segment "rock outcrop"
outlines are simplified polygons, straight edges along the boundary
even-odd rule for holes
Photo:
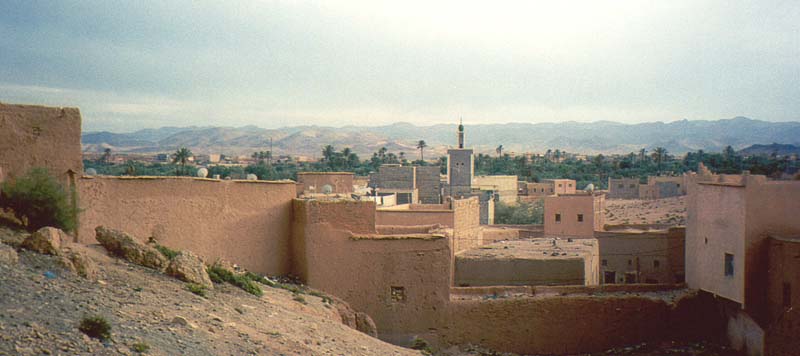
[[[0,243],[0,264],[11,265],[16,265],[18,262],[18,255],[15,249],[7,245]]]
[[[162,270],[167,266],[168,260],[159,251],[152,247],[146,245],[126,233],[101,226],[96,227],[96,239],[109,252],[114,255],[125,259],[130,262],[147,267]]]
[[[166,270],[167,274],[189,283],[193,283],[205,286],[206,288],[213,289],[213,284],[207,273],[204,263],[198,256],[189,251],[181,251],[171,260]]]
[[[369,315],[365,313],[355,311],[349,304],[338,298],[333,297],[335,307],[342,320],[342,323],[350,327],[373,337],[378,337],[377,329],[376,325]]]
[[[59,255],[61,247],[64,243],[69,243],[71,239],[70,236],[61,230],[53,227],[43,227],[26,238],[22,243],[21,247],[38,253],[52,255]]]
[[[67,268],[73,271],[82,277],[92,280],[97,280],[98,268],[94,260],[91,259],[87,253],[78,249],[71,247],[65,247],[62,252],[62,263],[66,269]]]

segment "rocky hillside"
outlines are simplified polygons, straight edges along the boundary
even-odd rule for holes
[[[543,152],[549,149],[558,149],[576,153],[624,153],[635,152],[642,148],[649,150],[656,147],[665,147],[672,155],[702,149],[708,152],[718,152],[728,145],[739,149],[755,144],[770,144],[774,142],[800,145],[800,122],[768,122],[738,117],[732,119],[709,121],[694,121],[684,120],[666,123],[660,122],[629,124],[606,121],[587,123],[571,122],[549,123],[520,123],[477,125],[467,124],[466,137],[468,145],[479,152],[494,154],[496,146],[503,145],[507,152]],[[196,127],[148,129],[131,133],[87,132],[83,134],[82,141],[85,152],[100,152],[108,147],[117,152],[174,152],[177,147],[187,147],[196,153],[250,154],[255,151],[269,150],[271,140],[275,154],[307,155],[319,157],[322,147],[329,144],[339,149],[349,147],[364,158],[383,147],[394,153],[405,152],[407,157],[417,157],[416,142],[424,139],[428,145],[426,157],[436,157],[444,153],[447,146],[456,144],[456,125],[416,126],[405,122],[382,126],[351,126],[341,127],[299,126],[276,129],[265,129],[254,126],[238,127]]]
[[[393,346],[343,324],[347,319],[354,320],[352,310],[336,301],[306,293],[293,293],[284,289],[262,286],[264,296],[256,297],[230,284],[214,284],[213,289],[204,290],[205,296],[196,295],[187,288],[187,283],[154,269],[143,267],[110,255],[100,245],[84,246],[65,243],[51,245],[58,237],[45,238],[45,243],[23,243],[29,234],[0,228],[0,258],[0,355],[134,355],[138,354],[161,355],[420,355],[419,351]],[[78,329],[84,319],[95,316],[107,321],[111,328],[108,339],[90,337]]]

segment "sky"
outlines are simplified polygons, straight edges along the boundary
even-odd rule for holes
[[[120,132],[163,126],[258,126],[266,128],[300,125],[378,125],[404,121],[419,125],[454,122],[461,116],[465,123],[545,122],[609,120],[630,123],[692,119],[714,120],[742,116],[768,121],[799,121],[800,109],[800,1],[417,1],[123,1],[67,1],[5,0],[0,3],[0,102],[80,107],[84,131],[105,130]]]

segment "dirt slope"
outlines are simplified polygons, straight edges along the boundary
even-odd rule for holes
[[[99,266],[99,280],[92,282],[59,268],[56,258],[20,250],[18,265],[0,265],[0,355],[99,355],[138,354],[131,349],[135,343],[147,344],[152,355],[420,355],[418,351],[393,346],[350,328],[340,322],[341,318],[335,308],[323,302],[321,298],[305,295],[305,305],[286,290],[264,287],[264,297],[258,298],[230,285],[218,285],[204,298],[193,294],[185,288],[185,283],[151,270],[109,257],[101,247],[88,247],[88,251]],[[87,337],[77,329],[83,316],[101,315],[112,324],[112,340],[104,343]]]

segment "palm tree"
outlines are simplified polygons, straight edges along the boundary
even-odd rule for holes
[[[188,149],[184,147],[180,147],[173,155],[173,163],[181,165],[181,170],[185,175],[186,170],[185,166],[189,159],[189,158],[193,156],[192,152]],[[180,174],[176,167],[176,175],[180,175]]]
[[[333,158],[336,152],[335,151],[334,147],[331,145],[326,145],[323,149],[322,153],[324,160],[328,162],[330,164],[332,164]]]
[[[562,152],[558,149],[556,149],[554,153],[554,157],[556,161],[556,162],[560,162],[561,156],[562,156]]]
[[[502,156],[502,152],[504,148],[502,144],[500,145],[496,148],[496,153],[499,155],[497,156]]]
[[[424,161],[424,148],[428,147],[427,146],[426,142],[423,140],[419,140],[417,144],[416,148],[420,150],[420,161]]]
[[[267,161],[267,164],[271,166],[272,162],[272,152],[270,151],[265,151],[263,155],[263,159],[264,157]]]
[[[659,174],[661,171],[661,169],[663,161],[667,158],[667,151],[664,147],[658,147],[654,149],[655,150],[651,153],[653,160],[657,163]]]
[[[109,148],[105,148],[101,160],[107,164],[110,163],[111,157],[111,149]]]

